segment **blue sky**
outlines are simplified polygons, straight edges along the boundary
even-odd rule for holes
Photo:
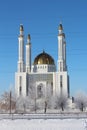
[[[32,34],[31,35],[32,49],[32,63],[33,61],[35,56],[42,52],[43,49],[48,53],[55,59],[55,63],[57,63],[57,57],[58,59],[57,52],[57,46],[58,46],[57,42],[58,26],[61,20],[63,25],[66,37],[67,49],[67,58],[68,72],[70,76],[70,87],[71,95],[74,95],[77,91],[81,90],[87,92],[87,0],[6,0],[0,0],[0,93],[3,93],[3,91],[7,90],[11,87],[9,86],[14,86],[15,71],[17,71],[18,49],[18,42],[19,28],[20,24],[24,24],[25,45],[26,43],[26,38],[28,33]]]

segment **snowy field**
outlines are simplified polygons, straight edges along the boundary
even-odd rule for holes
[[[9,119],[4,119],[0,120],[0,130],[87,130],[86,126],[87,124],[87,120],[86,118],[84,119],[46,119],[48,120],[40,119],[30,119],[32,120],[24,119],[17,119],[13,120]]]

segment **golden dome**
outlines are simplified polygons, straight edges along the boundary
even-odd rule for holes
[[[43,51],[43,53],[41,53],[36,57],[34,61],[34,65],[41,64],[45,64],[54,65],[54,59],[48,54]]]

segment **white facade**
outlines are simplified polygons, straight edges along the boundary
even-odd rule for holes
[[[66,57],[66,49],[65,34],[63,33],[63,29],[62,24],[59,25],[58,42],[58,71],[56,71],[56,68],[54,60],[50,55],[45,52],[44,51],[37,56],[36,57],[33,64],[31,66],[31,42],[30,35],[28,35],[26,47],[26,63],[24,63],[24,42],[23,29],[23,25],[20,26],[19,46],[19,50],[18,65],[18,70],[15,74],[15,92],[17,96],[17,97],[21,95],[25,97],[26,96],[27,96],[30,94],[31,88],[34,88],[34,94],[36,98],[40,98],[44,97],[45,98],[49,95],[63,95],[61,94],[67,95],[68,98],[69,96],[69,77],[67,72]]]

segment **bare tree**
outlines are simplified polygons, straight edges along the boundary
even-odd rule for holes
[[[22,95],[15,100],[17,100],[16,105],[16,111],[19,112],[20,112],[24,113],[28,111],[35,111],[36,114],[38,107],[39,109],[40,102],[39,104],[39,100],[36,95],[36,89],[34,85],[32,83],[28,89],[28,95],[24,97]]]
[[[13,91],[10,91],[6,92],[8,91],[4,92],[1,96],[1,104],[0,102],[1,106],[1,109],[5,111],[5,112],[9,111],[11,114],[14,109],[15,111],[15,107],[16,101],[14,95],[12,92]]]
[[[51,109],[52,107],[52,105],[53,101],[52,103],[53,99],[53,92],[51,84],[47,83],[49,84],[45,87],[48,87],[46,89],[46,93],[44,97],[44,113],[48,112],[47,111],[47,109]]]
[[[84,110],[87,106],[87,95],[86,94],[82,92],[78,92],[75,97],[75,100],[76,108],[78,108],[82,111],[84,111]]]
[[[51,95],[49,91],[48,91],[46,96],[44,93],[44,89],[41,89],[41,85],[40,87],[39,85],[37,91],[36,88],[33,84],[31,84],[29,90],[29,96],[33,101],[31,102],[35,101],[34,102],[32,109],[33,110],[34,110],[36,114],[37,109],[42,110],[40,109],[44,109],[44,113],[46,113],[48,107],[49,109],[50,107],[50,101]],[[37,93],[36,94],[36,92],[37,92]]]
[[[28,98],[32,101],[31,104],[31,110],[34,110],[35,112],[35,114],[38,108],[37,102],[36,89],[34,84],[31,84],[28,90],[29,94],[28,93]]]
[[[58,96],[55,98],[56,108],[61,108],[62,111],[64,111],[64,110],[68,104],[68,101],[67,96],[63,95],[59,95],[61,96]]]
[[[26,97],[23,97],[22,95],[20,96],[16,99],[16,112],[20,112],[18,113],[22,112],[20,113],[26,113],[26,106],[27,100],[26,102]]]
[[[51,96],[50,99],[50,108],[54,109],[57,108],[57,101],[58,97],[56,96]]]
[[[45,101],[44,113],[46,113],[47,109],[47,102]]]

